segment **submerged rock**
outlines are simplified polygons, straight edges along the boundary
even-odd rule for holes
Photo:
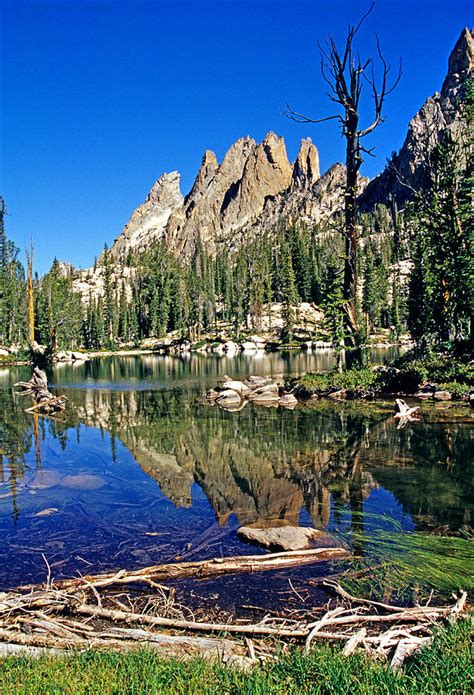
[[[46,489],[54,487],[58,485],[61,481],[61,476],[55,471],[43,470],[45,471],[38,471],[31,480],[26,483],[29,488],[34,489]]]
[[[58,508],[50,507],[52,508],[46,508],[33,515],[36,517],[44,517],[49,516],[58,512]]]
[[[89,474],[84,474],[80,475],[66,475],[61,481],[62,486],[70,488],[88,490],[94,490],[103,487],[106,483],[104,479],[98,476]]]
[[[244,526],[238,529],[237,534],[241,540],[257,544],[264,547],[280,550],[301,550],[310,548],[316,546],[326,547],[330,545],[334,545],[334,541],[327,533],[313,528],[303,527],[287,526],[268,528],[256,528],[249,526]]]

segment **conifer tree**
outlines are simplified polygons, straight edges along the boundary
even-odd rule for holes
[[[110,348],[114,346],[115,340],[116,304],[115,306],[115,294],[112,281],[112,261],[107,244],[104,244],[102,262],[104,282],[103,320],[104,324],[105,347]]]
[[[471,195],[467,183],[470,178],[471,165],[461,142],[455,142],[448,137],[445,142],[437,146],[431,156],[431,178],[429,188],[417,194],[411,209],[413,269],[410,280],[408,321],[412,334],[422,347],[426,347],[465,339],[470,335],[474,292],[474,278],[472,236],[472,216],[464,212],[469,208]]]

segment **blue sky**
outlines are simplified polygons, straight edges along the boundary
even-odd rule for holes
[[[295,159],[301,137],[310,136],[320,151],[322,171],[344,156],[343,143],[335,122],[310,127],[293,123],[281,115],[287,101],[296,109],[318,117],[333,113],[320,75],[317,43],[331,32],[337,40],[343,39],[348,22],[357,20],[369,5],[369,0],[225,0],[215,1],[126,0],[1,0],[2,62],[2,178],[0,190],[8,205],[7,232],[22,250],[31,238],[35,244],[36,268],[44,273],[55,255],[80,267],[90,266],[106,240],[110,245],[158,177],[165,171],[180,170],[183,194],[189,191],[205,148],[214,149],[220,161],[231,143],[246,133],[260,141],[270,129],[285,137],[289,158]],[[408,121],[427,97],[442,86],[449,54],[463,27],[470,23],[472,4],[462,0],[379,0],[359,36],[361,55],[372,55],[377,32],[386,57],[396,67],[401,57],[404,73],[399,87],[387,100],[385,124],[371,138],[377,157],[364,165],[363,174],[373,176],[380,171],[391,152],[402,145]]]

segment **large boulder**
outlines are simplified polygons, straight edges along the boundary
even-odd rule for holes
[[[227,380],[222,385],[223,389],[227,390],[229,389],[235,391],[240,394],[243,395],[250,393],[250,389],[247,385],[240,381],[236,380]]]
[[[288,408],[294,407],[297,405],[298,401],[296,397],[293,394],[289,393],[280,397],[278,401],[280,406],[281,405]]]
[[[241,401],[241,397],[235,390],[231,389],[225,389],[220,392],[216,399],[215,399],[218,404],[224,406],[235,405],[239,405]]]
[[[434,393],[434,399],[440,401],[447,401],[452,399],[452,395],[449,391],[445,390],[439,390]]]
[[[244,526],[238,529],[237,534],[240,539],[249,542],[274,550],[290,551],[308,549],[316,546],[327,547],[336,545],[333,539],[326,532],[311,528],[305,527],[285,526],[269,528],[257,528],[249,526]]]
[[[241,344],[241,349],[245,352],[253,352],[257,350],[257,346],[254,342],[250,341],[246,341]]]
[[[272,383],[272,379],[270,377],[256,376],[250,376],[245,383],[252,389],[270,384]]]
[[[249,400],[257,400],[262,397],[266,397],[271,394],[278,399],[279,391],[278,385],[274,383],[270,383],[259,387],[248,393]]]
[[[234,354],[240,350],[238,344],[231,340],[227,341],[223,344],[223,349],[226,354]]]

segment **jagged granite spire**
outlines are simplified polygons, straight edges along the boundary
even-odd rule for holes
[[[293,168],[293,178],[294,186],[299,187],[312,187],[320,177],[319,154],[317,149],[312,142],[310,137],[302,140],[296,161]]]
[[[151,189],[144,203],[137,208],[119,236],[114,243],[111,249],[112,257],[117,258],[123,257],[131,250],[137,250],[148,247],[153,241],[162,239],[170,216],[173,211],[181,207],[183,203],[183,197],[180,191],[180,174],[176,171],[169,173],[164,173],[156,182]]]

